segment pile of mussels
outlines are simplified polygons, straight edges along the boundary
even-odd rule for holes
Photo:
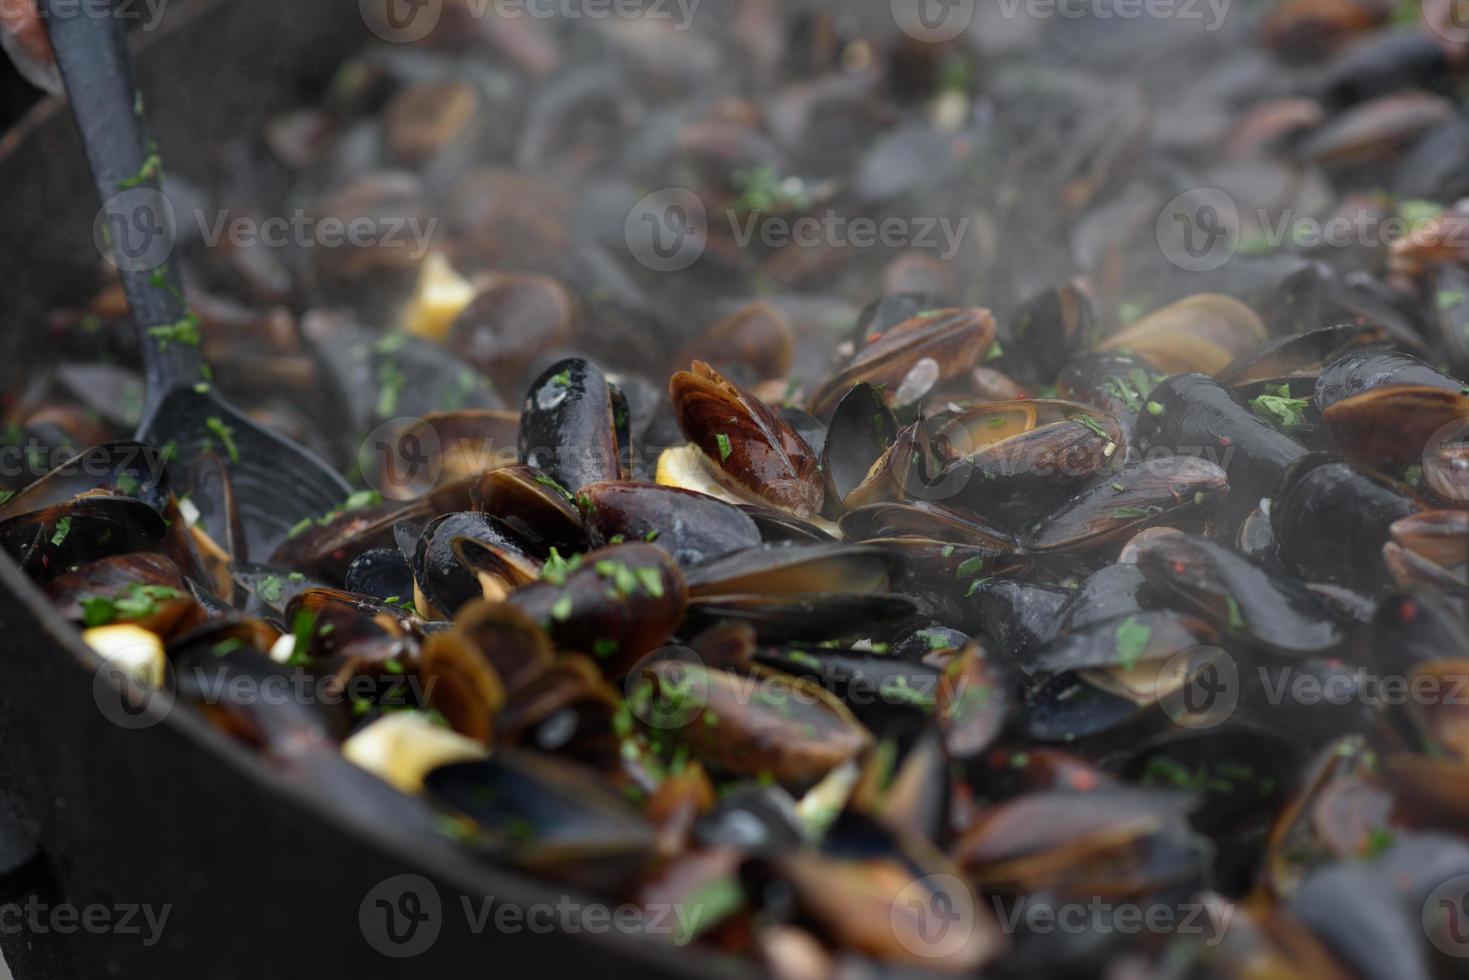
[[[1469,238],[1466,48],[1430,28],[1415,4],[1288,0],[1235,11],[1221,32],[1156,35],[1150,23],[979,20],[960,38],[927,42],[847,12],[798,12],[745,0],[676,32],[656,17],[580,23],[461,15],[457,4],[419,45],[377,44],[345,64],[322,94],[227,149],[209,185],[169,174],[170,194],[246,217],[290,213],[437,225],[421,254],[392,240],[315,249],[182,236],[177,255],[193,313],[168,338],[199,347],[229,397],[347,471],[363,490],[260,547],[233,497],[229,427],[197,446],[136,444],[140,355],[115,277],[46,324],[57,362],[5,393],[5,446],[31,463],[5,478],[0,544],[107,661],[364,816],[615,904],[698,906],[676,941],[749,959],[780,976],[929,971],[1013,975],[1415,977],[1465,974],[1469,796]],[[826,215],[964,221],[952,255],[925,248],[740,240],[743,223]],[[1224,193],[1238,208],[1228,259],[1206,270],[1159,247],[1165,203],[1200,187]],[[627,216],[660,187],[695,195],[710,217],[686,269],[639,261]],[[1344,244],[1263,240],[1278,216],[1412,221],[1412,236]],[[290,703],[233,696],[273,677],[309,681]],[[1126,928],[1116,908],[1169,913],[1171,926]]]

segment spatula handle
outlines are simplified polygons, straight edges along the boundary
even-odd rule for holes
[[[134,322],[140,330],[147,382],[145,418],[167,390],[174,386],[199,382],[202,361],[189,325],[176,264],[170,260],[174,241],[174,217],[159,189],[160,162],[156,152],[145,139],[142,103],[134,83],[126,45],[124,20],[118,15],[101,15],[97,4],[78,4],[70,0],[43,0],[40,4],[102,205],[99,221],[103,221]]]

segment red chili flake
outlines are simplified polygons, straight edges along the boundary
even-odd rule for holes
[[[1228,447],[1232,445],[1232,441],[1227,437],[1221,436],[1218,440],[1218,445],[1222,447]]]
[[[1403,599],[1399,605],[1399,617],[1402,622],[1406,623],[1410,623],[1416,620],[1419,610],[1418,604],[1414,600],[1408,599]]]
[[[1175,574],[1182,575],[1186,570],[1186,565],[1182,560],[1177,560],[1171,564]]]
[[[1085,792],[1094,789],[1097,784],[1097,776],[1089,770],[1078,769],[1071,772],[1068,778],[1071,785],[1076,790]]]

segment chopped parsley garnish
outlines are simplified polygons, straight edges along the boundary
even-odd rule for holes
[[[157,613],[159,602],[183,597],[183,593],[169,587],[137,583],[132,585],[122,594],[114,598],[105,596],[85,596],[81,598],[84,625],[88,628],[108,625],[119,620],[136,620],[146,618]]]
[[[1135,669],[1151,638],[1152,627],[1145,623],[1140,622],[1133,616],[1127,616],[1115,629],[1115,648],[1119,664],[1127,671]]]
[[[72,525],[72,518],[68,516],[62,518],[56,523],[54,532],[50,540],[52,547],[58,547],[63,544],[70,532]]]
[[[273,603],[279,601],[282,596],[282,585],[279,579],[273,575],[266,575],[260,580],[256,591],[262,600]]]
[[[1257,416],[1267,419],[1280,428],[1287,429],[1299,426],[1304,422],[1305,409],[1310,399],[1291,398],[1289,386],[1282,383],[1274,394],[1265,392],[1250,401],[1250,406]]]
[[[211,416],[205,419],[205,425],[223,444],[231,462],[238,464],[240,460],[238,449],[234,441],[234,435],[232,427],[228,426],[218,416]]]
[[[716,433],[716,440],[721,462],[728,460],[732,452],[732,444],[726,433]]]
[[[149,335],[158,339],[162,349],[167,349],[170,344],[175,344],[197,348],[200,343],[199,318],[194,313],[189,313],[175,323],[150,327],[147,331]]]

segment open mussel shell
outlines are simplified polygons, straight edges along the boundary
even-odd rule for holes
[[[85,495],[69,501],[18,514],[0,522],[0,545],[21,568],[37,581],[44,581],[72,567],[109,556],[156,549],[165,536],[164,518],[151,506],[135,498],[105,495]]]
[[[553,546],[564,554],[583,550],[587,542],[587,533],[574,502],[575,496],[546,473],[527,466],[519,465],[495,469],[476,478],[469,484],[469,496],[473,509],[490,515],[513,530],[538,557],[544,557]]]
[[[1425,446],[1443,427],[1469,418],[1469,396],[1464,383],[1439,372],[1427,363],[1411,355],[1392,350],[1368,349],[1351,351],[1324,367],[1315,389],[1315,399],[1334,444],[1370,465],[1383,467],[1418,463]]]
[[[1333,739],[1317,751],[1300,776],[1289,800],[1277,811],[1266,840],[1263,880],[1278,895],[1292,894],[1305,873],[1333,859],[1366,855],[1372,846],[1373,837],[1386,830],[1394,801],[1374,773],[1375,757],[1362,735],[1355,734]]]
[[[20,515],[57,506],[82,495],[100,494],[131,498],[140,501],[160,511],[168,495],[165,459],[161,453],[146,445],[134,442],[117,442],[91,448],[54,468],[8,499],[0,509],[0,522]]]
[[[689,571],[687,577],[691,597],[732,594],[879,593],[887,591],[894,563],[893,557],[879,546],[834,543],[765,545],[732,554]]]
[[[438,712],[455,731],[486,746],[492,744],[497,715],[505,701],[504,685],[484,653],[462,632],[451,630],[432,634],[423,641],[416,665],[416,673],[422,683],[426,706]]]
[[[131,552],[82,564],[48,581],[43,588],[61,615],[70,620],[90,626],[116,622],[134,623],[166,639],[196,625],[204,619],[204,611],[191,596],[184,578],[177,566],[165,555],[147,552]]]
[[[813,397],[810,411],[818,418],[828,418],[854,385],[864,382],[879,389],[887,404],[899,409],[920,400],[940,386],[966,373],[992,346],[996,329],[993,315],[986,309],[927,310],[874,335],[868,334],[850,362],[827,379]]]
[[[834,945],[854,950],[890,971],[971,975],[1006,948],[1007,942],[991,912],[949,862],[908,828],[881,822],[871,817],[847,811],[839,817],[819,849],[798,850],[748,867],[746,876],[768,892],[776,882],[779,891],[790,895],[796,917]],[[941,925],[950,914],[956,924],[951,932]]]
[[[1195,803],[1190,795],[1176,791],[1125,787],[1099,787],[1089,792],[1053,791],[1030,793],[986,810],[953,846],[953,857],[971,879],[990,892],[1015,894],[1053,889],[1066,893],[1118,896],[1165,881],[1190,878],[1202,870],[1196,864],[1151,867],[1145,844],[1156,837],[1187,837],[1186,816]]]
[[[846,502],[850,494],[868,480],[873,468],[893,444],[898,433],[898,425],[880,390],[865,382],[852,387],[837,405],[831,418],[822,452],[822,467],[829,493],[834,500]]]
[[[1217,374],[1265,340],[1267,335],[1265,325],[1251,308],[1238,300],[1218,294],[1197,294],[1157,310],[1104,341],[1098,349],[1105,351],[1124,350],[1140,355],[1166,374],[1197,372],[1210,375]]]
[[[988,656],[980,644],[970,644],[953,655],[944,669],[934,705],[935,718],[947,757],[956,760],[972,760],[986,750],[999,735],[1005,725],[1010,708],[1009,690],[1005,670],[999,661]]]
[[[428,524],[418,538],[411,564],[417,591],[442,617],[452,618],[464,604],[486,593],[479,572],[503,576],[511,586],[520,586],[534,576],[532,560],[524,556],[524,545],[509,527],[485,513],[471,511],[441,515]],[[506,556],[505,560],[492,562],[478,556],[481,551],[497,556]]]
[[[1271,520],[1280,559],[1287,569],[1310,581],[1342,583],[1372,589],[1389,578],[1381,556],[1393,524],[1423,508],[1423,501],[1407,486],[1381,474],[1365,470],[1347,460],[1329,453],[1313,453],[1294,462],[1285,474],[1270,506]]]
[[[1428,510],[1418,512],[1397,520],[1390,526],[1391,546],[1396,547],[1404,560],[1410,557],[1422,560],[1411,563],[1411,570],[1446,588],[1461,587],[1467,584],[1465,578],[1469,564],[1469,510],[1440,511]],[[1384,556],[1400,585],[1406,587],[1399,569],[1395,567],[1389,545],[1384,545]]]
[[[555,751],[605,769],[616,766],[619,762],[620,744],[616,718],[623,703],[620,691],[605,679],[600,669],[589,657],[567,653],[516,693],[516,697],[501,710],[496,719],[497,738],[505,743],[534,747],[544,751]]]
[[[1175,534],[1153,540],[1140,549],[1137,563],[1152,587],[1167,600],[1198,613],[1226,636],[1243,640],[1288,658],[1323,654],[1339,646],[1345,637],[1342,629],[1330,616],[1320,600],[1297,581],[1272,574],[1224,545],[1191,535]]]
[[[1028,530],[1029,546],[1036,551],[1089,550],[1119,545],[1138,530],[1161,523],[1176,525],[1206,513],[1208,506],[1228,491],[1227,473],[1216,464],[1190,456],[1172,456],[1136,462],[1066,502],[1058,510],[1036,520]]]
[[[701,663],[674,658],[646,664],[638,678],[650,686],[646,693],[633,692],[633,714],[649,719],[712,770],[750,777],[763,776],[793,790],[808,789],[833,769],[858,757],[872,745],[872,737],[838,698],[809,680],[758,667],[746,673],[708,667]]]
[[[669,389],[677,419],[685,436],[702,451],[726,486],[746,497],[807,517],[820,513],[825,495],[817,456],[791,425],[744,389],[732,383],[703,362],[694,362],[692,371],[677,372],[670,380]]]
[[[1116,420],[1088,406],[1063,401],[1038,399],[986,404],[954,415],[932,419],[932,450],[944,469],[937,484],[924,489],[923,499],[952,499],[984,516],[1024,502],[1026,509],[1034,508],[1037,499],[1054,500],[1116,465],[1123,453],[1122,430]]]
[[[468,843],[493,859],[604,893],[624,887],[652,861],[655,838],[652,826],[594,771],[543,753],[506,749],[487,761],[448,765],[431,772],[424,781],[430,798],[468,817],[475,826]]]
[[[1383,342],[1387,338],[1384,330],[1366,324],[1343,323],[1276,338],[1253,349],[1217,374],[1216,380],[1222,385],[1235,389],[1249,385],[1297,379],[1316,379],[1324,367],[1352,347]]]
[[[1139,417],[1138,435],[1151,455],[1163,451],[1206,459],[1221,466],[1228,474],[1230,514],[1244,515],[1254,508],[1261,498],[1269,494],[1290,464],[1307,452],[1305,447],[1285,435],[1232,398],[1229,391],[1201,374],[1175,375],[1153,388],[1149,409]]]
[[[1424,481],[1427,487],[1441,499],[1451,504],[1462,506],[1469,505],[1469,444],[1461,441],[1445,441],[1437,443],[1433,438],[1425,448],[1422,462]]]
[[[508,601],[547,631],[558,648],[587,653],[602,664],[609,677],[621,677],[644,655],[663,644],[682,621],[688,596],[684,577],[667,552],[651,544],[629,542],[579,556],[556,576],[525,587],[513,593]]]
[[[473,644],[488,660],[512,701],[520,691],[533,682],[551,666],[555,657],[555,650],[545,631],[525,613],[510,603],[474,600],[461,609],[451,629]]]
[[[625,479],[624,459],[629,451],[625,403],[616,395],[599,368],[584,359],[570,358],[551,365],[534,381],[522,406],[519,439],[520,458],[530,467],[542,472],[573,493],[590,483]]]
[[[363,552],[354,559],[347,569],[344,584],[346,591],[363,594],[385,601],[392,597],[406,598],[414,595],[415,581],[409,560],[397,548],[374,548]]]
[[[647,541],[667,551],[682,568],[695,567],[760,544],[762,539],[757,523],[739,508],[705,494],[655,484],[627,482],[586,485],[576,499],[594,546],[604,546],[616,540]]]

